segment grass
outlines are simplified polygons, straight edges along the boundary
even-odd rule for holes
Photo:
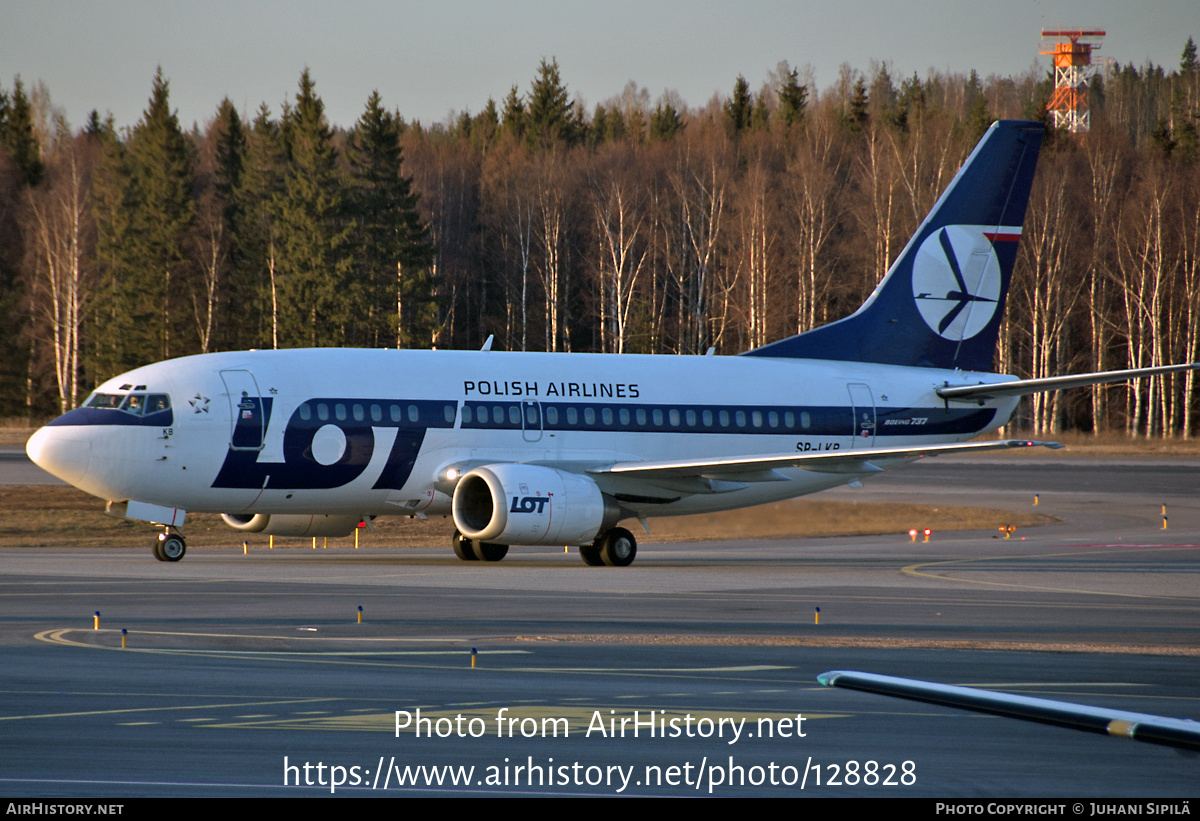
[[[724,513],[652,519],[649,537],[634,523],[631,528],[642,543],[764,538],[794,538],[888,534],[904,537],[910,528],[931,528],[935,530],[994,530],[1004,524],[1021,528],[1058,521],[1052,516],[1029,512],[1015,512],[980,508],[824,501],[801,499]],[[150,547],[155,529],[144,523],[106,517],[103,502],[76,489],[63,486],[0,486],[0,547],[49,546]],[[400,517],[381,517],[374,522],[374,531],[359,534],[364,547],[449,547],[454,524],[447,518],[437,517],[425,521]],[[189,514],[184,530],[190,547],[213,546],[238,547],[244,539],[255,547],[266,547],[269,538],[261,534],[244,534],[228,528],[216,514]],[[276,547],[311,547],[311,538],[276,538]],[[353,536],[329,540],[330,547],[353,547]]]

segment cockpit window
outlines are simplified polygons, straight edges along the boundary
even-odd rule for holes
[[[145,415],[161,412],[170,408],[170,400],[168,395],[164,394],[148,394],[146,401]]]
[[[169,396],[165,394],[145,394],[141,393],[127,394],[112,394],[96,392],[86,404],[86,408],[117,409],[135,416],[147,415],[169,410],[171,406]]]
[[[87,402],[86,407],[95,408],[108,408],[115,409],[119,408],[125,395],[117,394],[98,393],[93,394],[91,399]]]

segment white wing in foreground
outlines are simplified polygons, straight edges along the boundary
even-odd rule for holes
[[[1200,723],[1189,720],[1103,708],[966,687],[852,671],[830,671],[816,677],[822,685],[840,687],[1026,720],[1193,751],[1200,751]]]

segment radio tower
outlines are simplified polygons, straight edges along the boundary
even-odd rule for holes
[[[1068,29],[1042,29],[1042,38],[1066,38],[1065,42],[1061,41],[1052,43],[1053,50],[1038,53],[1053,56],[1054,67],[1055,89],[1046,109],[1053,114],[1055,127],[1074,133],[1086,133],[1090,126],[1090,115],[1088,107],[1088,82],[1095,69],[1091,60],[1092,51],[1099,48],[1099,42],[1082,42],[1083,38],[1102,38],[1106,32],[1102,30]]]

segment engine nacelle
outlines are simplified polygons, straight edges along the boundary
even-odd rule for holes
[[[616,523],[620,516],[620,506],[604,497],[596,483],[588,477],[542,466],[506,463],[481,466],[469,471],[456,485],[453,501],[453,517],[458,530],[468,538],[491,543],[527,545],[573,545],[590,544],[599,532]]]
[[[231,527],[239,531],[282,536],[307,537],[319,536],[328,537],[340,537],[350,535],[362,520],[360,517],[343,515],[259,514],[251,516],[238,514],[222,514],[223,521]]]

